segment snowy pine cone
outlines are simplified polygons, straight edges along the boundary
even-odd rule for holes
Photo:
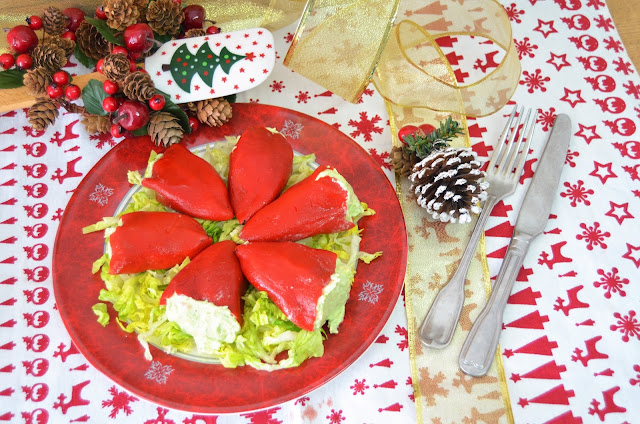
[[[456,222],[465,223],[471,221],[471,213],[476,214],[480,213],[479,201],[487,199],[486,189],[489,183],[481,181],[486,174],[480,170],[482,164],[478,161],[475,153],[469,148],[449,148],[443,150],[435,151],[415,165],[409,178],[412,183],[412,189],[418,197],[416,202],[431,214],[433,218],[445,222]]]

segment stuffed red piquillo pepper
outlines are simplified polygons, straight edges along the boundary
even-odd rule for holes
[[[169,147],[157,161],[153,164],[151,177],[145,178],[141,181],[142,186],[154,190],[160,203],[182,213],[198,218],[216,221],[225,221],[233,218],[233,211],[230,204],[227,188],[223,180],[208,162],[191,152],[179,142]]]
[[[268,296],[294,324],[304,330],[313,331],[319,328],[328,320],[332,332],[337,332],[337,327],[344,318],[344,307],[349,295],[353,275],[353,271],[341,262],[334,252],[312,248],[295,242],[252,242],[236,246],[236,253],[245,276],[256,289],[266,292]]]
[[[109,237],[109,241],[112,252],[109,268],[109,274],[135,273],[150,270],[166,269],[182,262],[186,257],[193,258],[200,252],[212,243],[212,239],[208,236],[202,226],[195,220],[188,216],[176,213],[164,212],[133,212],[121,216],[122,222]]]
[[[230,201],[236,217],[240,223],[244,223],[259,210],[272,201],[282,192],[292,172],[293,150],[282,134],[271,131],[264,127],[253,127],[244,131],[230,155],[230,167],[228,181]]]
[[[313,174],[291,187],[271,203],[260,210],[246,223],[240,234],[240,238],[247,241],[295,241],[319,234],[335,233],[352,228],[365,211],[349,184],[336,170],[328,166],[321,166],[316,169]]]
[[[232,343],[242,325],[242,298],[248,286],[235,253],[236,244],[228,239],[211,245],[200,253],[180,271],[173,278],[161,296],[159,304],[166,305],[167,318],[177,323],[183,331],[193,336],[198,350],[202,353],[215,353],[222,343]]]

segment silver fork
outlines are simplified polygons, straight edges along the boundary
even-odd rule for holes
[[[432,348],[444,348],[450,343],[457,325],[465,299],[464,284],[468,268],[487,220],[493,208],[497,202],[515,191],[527,157],[538,113],[537,109],[527,109],[524,121],[525,110],[523,106],[517,114],[518,105],[513,110],[495,148],[487,168],[485,180],[490,184],[487,190],[487,198],[462,257],[458,267],[450,281],[440,290],[420,328],[419,336],[424,346]],[[518,130],[522,121],[524,126]]]

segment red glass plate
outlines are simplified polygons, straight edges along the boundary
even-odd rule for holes
[[[330,335],[324,344],[326,353],[320,358],[308,359],[300,367],[271,372],[259,371],[247,366],[234,369],[179,358],[152,347],[153,361],[146,361],[135,334],[126,334],[112,321],[105,329],[98,323],[90,307],[96,303],[103,284],[98,275],[91,275],[91,265],[103,252],[103,236],[101,232],[82,235],[82,228],[113,214],[121,200],[130,188],[126,176],[127,170],[144,170],[151,149],[160,150],[147,137],[129,138],[118,144],[101,159],[85,177],[72,196],[61,221],[56,240],[53,259],[53,283],[58,310],[74,343],[92,365],[121,386],[142,397],[167,407],[201,413],[234,413],[269,407],[301,396],[329,381],[351,364],[370,346],[383,328],[401,292],[405,274],[407,254],[406,230],[401,209],[392,186],[376,162],[355,142],[332,126],[302,113],[273,106],[254,104],[234,104],[232,119],[219,129],[206,127],[182,139],[188,148],[223,139],[227,135],[240,135],[246,127],[255,125],[273,127],[285,134],[295,151],[305,154],[315,153],[319,164],[334,166],[352,185],[358,197],[376,211],[376,215],[364,218],[359,222],[363,230],[362,250],[368,252],[383,251],[383,255],[369,264],[360,263],[346,308],[345,318],[337,334]]]

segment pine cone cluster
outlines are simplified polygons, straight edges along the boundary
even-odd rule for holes
[[[186,38],[198,37],[207,35],[207,31],[201,28],[193,28],[188,30],[184,33]]]
[[[482,164],[477,161],[477,155],[469,148],[447,148],[432,153],[415,165],[409,178],[412,183],[412,189],[417,196],[417,203],[429,212],[433,218],[445,222],[456,222],[465,223],[471,221],[471,213],[477,214],[481,211],[477,204],[486,198],[487,183],[481,181],[485,174],[480,169]]]
[[[232,109],[230,103],[224,98],[216,98],[214,99],[209,99],[195,102],[195,113],[197,118],[200,122],[212,127],[220,126],[227,122],[232,116]]]
[[[154,0],[149,3],[146,13],[147,24],[157,33],[163,35],[168,34],[173,35],[179,32],[182,23],[184,19],[184,15],[180,3],[172,0]]]
[[[107,79],[120,83],[130,74],[130,69],[131,63],[125,54],[121,53],[117,53],[115,54],[108,54],[104,59],[102,67],[102,71]]]
[[[131,99],[134,99],[143,102],[147,102],[155,93],[155,86],[149,74],[145,72],[134,72],[127,75],[124,79],[122,85],[122,89],[125,96]]]
[[[29,122],[34,129],[40,131],[44,130],[52,123],[53,123],[58,116],[57,104],[53,101],[47,98],[39,98],[32,106],[27,113]]]
[[[93,134],[100,133],[100,134],[107,133],[110,131],[111,124],[109,115],[102,116],[98,115],[86,114],[83,118],[82,123],[89,134]]]
[[[402,177],[408,177],[411,173],[414,166],[419,160],[416,154],[408,151],[402,147],[394,146],[391,152],[391,162],[395,172],[399,174]]]
[[[34,68],[42,68],[51,73],[55,72],[67,64],[67,55],[64,49],[53,44],[46,44],[40,44],[33,49],[32,54],[33,64]]]
[[[148,128],[148,131],[151,138],[156,145],[167,147],[178,142],[182,139],[184,132],[177,117],[170,113],[164,112],[157,112],[151,115]]]
[[[93,59],[97,60],[109,54],[109,43],[95,27],[85,20],[80,25],[76,31],[76,41],[81,51],[87,56]]]
[[[73,40],[56,35],[47,38],[43,40],[42,44],[56,46],[63,49],[67,57],[71,56],[74,53],[76,44]]]
[[[40,97],[46,95],[46,87],[52,83],[52,74],[44,68],[33,68],[26,72],[23,78],[23,82],[27,89],[30,94],[35,97]]]
[[[44,30],[47,34],[54,35],[59,35],[65,32],[68,23],[68,19],[58,8],[54,7],[49,7],[44,10],[42,17],[43,26]]]
[[[124,30],[129,26],[137,23],[140,17],[140,9],[136,0],[105,0],[102,6],[107,18],[107,25],[112,28],[118,30]]]

